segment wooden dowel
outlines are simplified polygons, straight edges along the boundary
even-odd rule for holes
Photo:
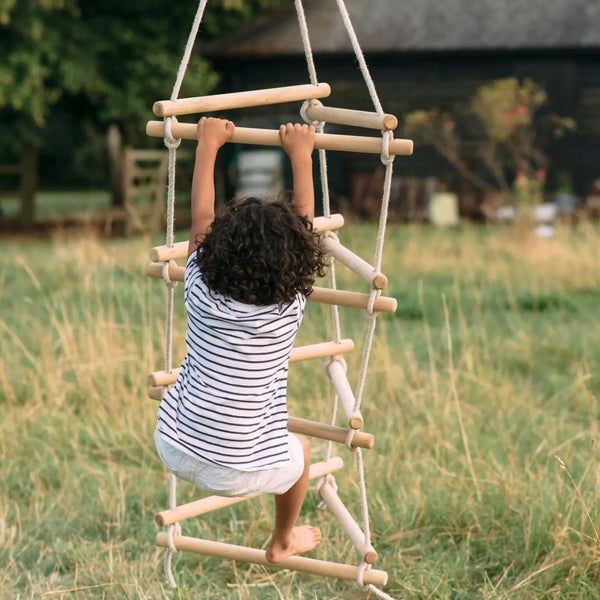
[[[334,488],[325,480],[318,489],[319,494],[331,512],[337,520],[365,561],[369,564],[374,564],[378,557],[377,553],[371,544],[365,544],[365,538],[364,533],[361,528],[356,522],[337,494]]]
[[[150,250],[149,255],[150,260],[157,262],[180,259],[187,257],[188,247],[188,241],[174,243],[171,247],[164,245],[155,247]],[[340,214],[333,214],[328,217],[315,217],[313,221],[313,231],[318,232],[329,231],[341,228],[344,224],[344,217]]]
[[[298,101],[328,97],[332,91],[328,83],[319,83],[317,84],[308,84],[221,94],[197,97],[184,98],[176,100],[163,100],[155,102],[153,106],[153,112],[156,116],[161,117],[218,111],[224,110]]]
[[[316,358],[322,358],[335,356],[347,353],[354,350],[354,342],[350,339],[343,339],[338,343],[332,341],[296,347],[291,350],[289,362],[293,363]],[[162,370],[151,373],[148,378],[148,384],[151,386],[164,386],[174,384],[180,372],[180,368],[175,368],[168,372]]]
[[[361,309],[367,309],[369,298],[368,294],[327,288],[323,288],[315,286],[312,292],[307,298],[308,301],[342,306]],[[374,307],[375,311],[379,312],[394,313],[397,307],[397,302],[395,298],[380,296],[375,300]],[[176,265],[169,265],[169,276],[172,281],[184,282],[185,267]],[[155,278],[162,278],[162,263],[149,263],[147,271],[148,276]]]
[[[313,291],[307,298],[308,301],[335,305],[361,309],[366,309],[368,305],[369,295],[361,293],[349,291],[317,287],[313,287]],[[397,306],[397,302],[396,298],[380,296],[374,301],[374,310],[378,312],[395,313]]]
[[[334,426],[296,417],[288,417],[288,431],[340,443],[345,443],[347,435],[350,430],[345,428]],[[351,447],[359,447],[367,449],[372,449],[374,445],[374,435],[360,431],[355,431],[351,443]]]
[[[180,506],[174,509],[170,509],[159,512],[155,516],[155,520],[158,525],[164,526],[203,514],[250,499],[252,497],[229,497],[212,495]],[[312,479],[316,479],[324,476],[324,475],[338,471],[343,468],[343,461],[341,457],[334,457],[326,461],[322,461],[310,465],[309,476]]]
[[[373,266],[344,246],[334,237],[324,237],[321,243],[322,248],[329,254],[372,285],[373,288],[381,290],[387,286],[388,281],[386,276],[380,272],[375,271]]]
[[[355,398],[354,394],[349,384],[343,365],[338,360],[331,360],[326,368],[331,382],[339,397],[340,402],[346,415],[349,424],[352,429],[360,429],[363,425],[364,421],[360,411],[354,410]]]
[[[148,397],[153,400],[160,401],[161,401],[166,388],[163,386],[153,386],[155,387],[150,387],[148,391]]]
[[[381,154],[382,150],[382,139],[378,137],[372,137],[317,133],[315,137],[314,149],[320,149],[350,152]],[[236,127],[230,142],[244,144],[266,146],[281,146],[278,130]],[[197,126],[193,123],[173,123],[171,129],[172,134],[175,138],[182,139],[197,140],[196,132]],[[401,139],[393,139],[389,145],[389,154],[394,155],[411,155],[413,151],[413,140]],[[152,137],[164,137],[165,131],[164,121],[148,121],[146,128],[146,134]]]
[[[169,265],[168,273],[171,280],[173,281],[184,282],[185,267],[177,265]],[[162,269],[163,263],[150,263],[148,266],[147,273],[149,277],[156,278],[163,278]]]
[[[338,343],[333,341],[301,346],[292,349],[290,356],[290,363],[299,362],[316,358],[323,358],[347,353],[354,350],[354,343],[352,339],[343,339]]]
[[[173,246],[162,245],[151,248],[149,255],[150,260],[157,262],[163,262],[187,257],[189,242],[187,241],[178,242],[174,243]]]
[[[175,383],[178,377],[181,370],[179,367],[171,369],[170,373],[164,370],[156,371],[148,375],[148,383],[151,388],[164,386],[171,385]]]
[[[372,112],[324,106],[318,105],[309,105],[306,110],[306,114],[311,121],[321,121],[338,124],[380,130],[392,130],[396,129],[398,122],[397,117],[391,114],[386,114],[380,115],[376,112]]]
[[[271,563],[266,558],[264,550],[257,549],[240,546],[185,536],[174,536],[174,544],[177,549],[199,554],[261,565],[275,568],[279,568],[352,581],[356,581],[360,569],[355,566],[314,559],[303,556],[293,556],[278,563]],[[373,569],[366,569],[363,573],[363,583],[379,586],[385,586],[387,582],[387,572]],[[156,537],[156,545],[162,547],[168,547],[168,541],[166,532],[159,532]]]

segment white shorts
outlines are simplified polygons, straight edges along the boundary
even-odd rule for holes
[[[304,452],[299,439],[294,434],[289,434],[289,448],[291,459],[289,466],[255,471],[244,471],[205,462],[188,454],[173,446],[155,431],[155,442],[158,454],[168,470],[183,480],[189,481],[203,491],[220,496],[252,496],[262,493],[282,494],[288,491],[300,477],[304,469]]]

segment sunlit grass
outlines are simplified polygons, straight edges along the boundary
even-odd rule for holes
[[[597,598],[598,578],[597,422],[600,385],[600,239],[596,227],[584,225],[559,229],[554,239],[540,239],[514,229],[463,228],[454,232],[415,227],[389,228],[383,269],[391,281],[386,294],[398,298],[398,313],[379,318],[363,405],[366,430],[376,435],[375,450],[364,452],[374,544],[391,579],[385,591],[397,598],[484,598],[488,599]],[[147,399],[146,374],[163,366],[164,286],[144,276],[148,248],[161,240],[99,240],[92,235],[49,241],[4,241],[0,261],[0,596],[6,598],[240,598],[362,598],[366,594],[346,583],[183,554],[173,560],[179,590],[167,590],[162,571],[162,551],[155,548],[153,513],[167,505],[166,477],[151,441],[157,404]],[[272,500],[263,497],[183,524],[184,534],[263,548],[272,525]],[[330,402],[320,361],[292,365],[289,390],[291,413],[326,421]],[[357,554],[334,520],[309,497],[302,518],[323,528],[324,540],[314,557],[357,564]],[[310,304],[297,342],[309,343],[332,338],[328,307]],[[342,335],[354,339],[358,348],[348,358],[350,383],[355,384],[366,324],[363,314],[342,309]],[[349,224],[339,236],[369,261],[374,250],[375,230],[371,225]],[[348,466],[337,477],[340,495],[354,514],[360,514],[353,457],[338,447]],[[178,362],[184,354],[184,316],[179,285],[173,355]],[[366,292],[365,285],[342,268],[338,270],[339,286]],[[180,484],[181,503],[198,497],[191,484]],[[315,458],[322,456],[324,443],[313,442]]]

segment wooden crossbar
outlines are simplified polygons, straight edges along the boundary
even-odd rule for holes
[[[387,286],[388,280],[386,276],[382,273],[374,270],[373,266],[344,246],[337,240],[333,237],[324,237],[321,243],[323,249],[337,260],[371,284],[373,288],[381,290]]]
[[[321,121],[338,124],[380,130],[392,130],[396,129],[398,122],[397,117],[391,114],[384,114],[380,115],[375,112],[364,111],[317,105],[309,105],[306,110],[307,117],[312,121]]]
[[[365,537],[363,532],[341,500],[332,486],[325,480],[319,488],[318,492],[330,511],[336,518],[354,545],[360,553],[364,561],[369,564],[374,564],[378,557],[377,553],[371,544],[365,544]]]
[[[163,100],[155,102],[153,106],[153,112],[156,116],[161,117],[209,112],[266,105],[328,97],[332,91],[328,83],[319,83],[317,84],[306,84],[266,89],[254,90],[187,98],[175,100]]]
[[[362,416],[359,410],[354,410],[355,397],[347,378],[343,365],[339,361],[333,360],[327,365],[327,370],[331,383],[338,395],[340,402],[348,420],[350,427],[354,429],[358,429],[362,428],[364,421]]]
[[[350,430],[345,428],[330,425],[296,417],[288,417],[288,431],[322,439],[333,441],[344,444]],[[359,447],[367,449],[372,449],[374,445],[374,436],[371,434],[354,430],[354,434],[351,441],[351,447]]]
[[[318,287],[314,286],[312,292],[307,298],[308,301],[361,309],[366,310],[369,300],[369,295],[361,293],[349,291]],[[374,310],[378,312],[395,313],[397,306],[397,302],[396,298],[380,296],[374,301]]]
[[[361,309],[366,309],[369,301],[369,295],[361,293],[341,290],[317,287],[315,285],[312,292],[307,298],[308,301],[342,306]],[[397,302],[395,298],[380,296],[374,301],[374,310],[379,312],[394,313],[397,307]],[[185,267],[176,265],[170,265],[168,270],[170,279],[174,281],[184,282]],[[148,276],[155,278],[162,278],[162,271],[163,263],[150,263],[147,270]]]
[[[149,388],[148,393],[148,397],[153,400],[161,401],[163,396],[167,389],[165,386],[154,386]]]
[[[317,358],[322,358],[344,354],[354,350],[354,342],[350,339],[343,339],[338,343],[333,341],[301,346],[293,348],[290,354],[289,362],[294,363]],[[180,368],[176,368],[168,372],[164,370],[156,371],[150,374],[148,378],[148,384],[151,386],[164,386],[174,384],[180,372]]]
[[[245,501],[252,497],[229,497],[212,495],[180,506],[174,509],[163,510],[155,515],[155,520],[158,525],[163,526],[171,525],[170,524],[211,512],[218,509]],[[328,474],[338,471],[343,468],[343,461],[341,457],[334,457],[326,461],[322,461],[310,465],[309,476],[312,479],[316,479]]]
[[[193,552],[199,554],[261,565],[275,568],[279,568],[352,581],[356,581],[359,573],[359,568],[355,566],[314,559],[303,556],[293,556],[278,563],[271,563],[266,558],[264,550],[251,548],[185,536],[174,536],[174,545],[179,550]],[[387,572],[373,569],[368,569],[363,572],[362,580],[364,584],[372,584],[378,586],[385,586],[387,582]],[[167,548],[169,543],[166,532],[159,532],[156,537],[156,545]]]
[[[381,154],[383,145],[382,138],[333,134],[317,133],[315,136],[314,149],[320,149],[350,152]],[[266,146],[282,146],[278,130],[236,127],[230,141],[232,143]],[[172,134],[175,138],[197,140],[197,125],[193,123],[181,123],[177,122],[172,124],[171,129]],[[413,141],[406,139],[393,139],[389,145],[389,154],[394,155],[411,155],[413,151]],[[148,121],[146,128],[146,134],[152,137],[165,137],[165,126],[163,121]]]
[[[150,260],[157,262],[180,259],[187,257],[188,247],[188,240],[182,242],[178,242],[170,246],[163,245],[154,247],[150,250],[149,256]],[[341,228],[344,224],[344,217],[340,214],[333,214],[328,217],[315,217],[313,221],[313,231],[318,232],[329,231]]]

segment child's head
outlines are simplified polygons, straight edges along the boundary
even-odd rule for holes
[[[213,291],[247,304],[261,305],[280,304],[291,301],[298,293],[307,294],[311,291],[316,275],[322,276],[324,264],[317,237],[312,231],[312,225],[307,219],[296,215],[289,204],[283,201],[269,202],[255,198],[248,198],[215,217],[209,231],[199,247],[196,256],[204,280]]]

